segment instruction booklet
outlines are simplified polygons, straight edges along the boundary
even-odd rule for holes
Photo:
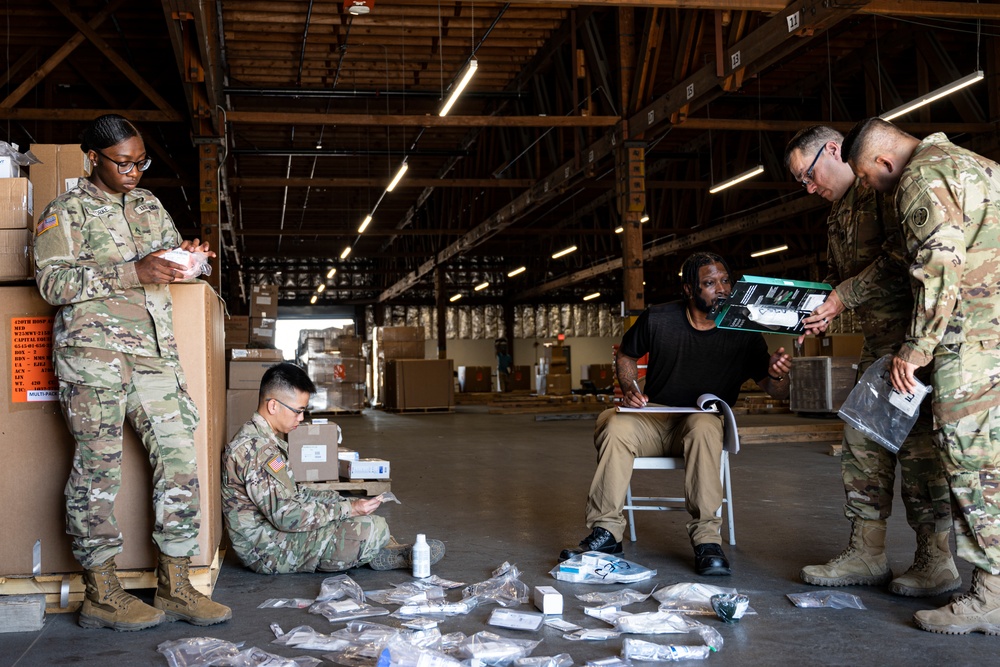
[[[800,335],[804,333],[803,319],[824,302],[832,289],[830,284],[753,276],[746,275],[735,284],[729,297],[717,305],[710,314],[719,328],[793,335]]]
[[[696,406],[684,407],[666,406],[650,403],[641,408],[635,408],[620,406],[616,407],[616,413],[671,413],[678,414],[704,412],[722,413],[724,420],[724,449],[728,452],[734,454],[739,452],[739,438],[734,414],[726,402],[714,394],[702,394],[697,399]]]

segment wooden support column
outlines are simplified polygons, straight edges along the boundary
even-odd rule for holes
[[[437,331],[438,359],[447,359],[447,354],[446,327],[447,307],[448,302],[444,290],[444,270],[440,265],[435,268],[434,276]]]
[[[621,235],[623,244],[623,295],[627,317],[637,317],[645,308],[643,281],[643,259],[641,217],[646,205],[645,188],[645,148],[643,142],[627,141],[616,150],[616,181],[618,208],[624,229]]]
[[[202,242],[208,242],[211,248],[218,255],[211,260],[212,274],[206,278],[216,291],[221,291],[221,271],[219,259],[221,252],[221,244],[218,191],[219,146],[216,139],[209,139],[199,144],[199,197],[200,221],[200,238]]]

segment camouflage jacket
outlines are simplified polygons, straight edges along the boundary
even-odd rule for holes
[[[867,346],[873,351],[898,346],[905,337],[912,309],[912,298],[902,237],[893,205],[872,190],[856,182],[832,207],[828,221],[829,274],[825,281],[832,284],[846,307],[855,310],[861,324]]]
[[[1000,189],[1000,165],[949,142],[943,133],[935,133],[920,142],[903,171],[894,195],[905,235],[914,295],[914,306],[910,330],[898,356],[921,367],[931,363],[936,346],[1000,339]]]
[[[177,357],[172,322],[170,293],[167,285],[140,285],[134,262],[154,251],[179,247],[181,240],[172,220],[155,196],[147,190],[136,188],[120,199],[103,191],[86,179],[80,179],[79,184],[51,202],[40,216],[34,241],[37,285],[44,299],[52,304],[62,306],[54,322],[54,349],[74,346],[93,347],[145,356]]]
[[[226,448],[223,455],[222,490],[223,513],[232,545],[243,563],[248,564],[261,560],[255,551],[282,541],[281,534],[307,532],[350,518],[351,504],[334,491],[318,491],[298,486],[287,464],[287,444],[281,440],[263,417],[255,412],[251,420],[246,422]]]

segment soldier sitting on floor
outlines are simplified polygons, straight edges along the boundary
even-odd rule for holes
[[[227,446],[223,455],[222,489],[224,519],[234,549],[242,563],[259,574],[342,571],[365,564],[377,570],[410,568],[411,546],[394,543],[385,519],[371,514],[382,504],[380,497],[347,500],[334,491],[318,490],[298,486],[287,464],[287,443],[281,438],[299,426],[315,385],[302,369],[292,363],[280,363],[268,369],[262,379],[257,410]],[[429,539],[432,565],[443,557],[445,549],[442,542]]]

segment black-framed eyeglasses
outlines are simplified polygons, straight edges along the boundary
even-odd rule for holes
[[[804,173],[804,178],[799,181],[803,188],[808,188],[809,185],[814,183],[813,179],[815,167],[819,159],[825,151],[826,145],[825,142],[820,148],[809,167]]]
[[[271,397],[266,400],[273,400],[297,415],[303,414],[306,410],[306,408],[294,408],[276,398]]]
[[[95,149],[95,152],[103,158],[117,165],[118,174],[127,174],[132,171],[133,168],[137,168],[139,172],[145,172],[151,165],[152,160],[148,157],[142,162],[129,161],[121,162],[114,160],[104,154],[100,151]]]

